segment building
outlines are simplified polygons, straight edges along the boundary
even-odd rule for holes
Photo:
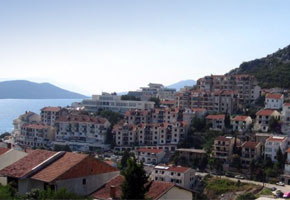
[[[8,179],[16,189],[19,194],[24,194],[31,191],[33,189],[44,189],[49,187],[53,190],[58,190],[64,187],[68,192],[72,192],[79,195],[89,195],[99,188],[112,178],[119,175],[119,171],[115,168],[101,161],[87,155],[68,152],[57,152],[42,150],[34,150],[26,156],[1,170],[0,169],[0,174]]]
[[[202,149],[194,149],[184,148],[180,148],[175,150],[177,151],[175,152],[178,152],[180,158],[185,158],[188,162],[198,159],[200,161],[201,159],[206,157],[206,151]]]
[[[64,115],[68,114],[68,110],[60,107],[45,107],[41,109],[41,122],[46,125],[50,126],[54,126],[55,121],[61,116]]]
[[[262,155],[262,147],[261,143],[257,142],[247,141],[248,142],[244,142],[241,146],[241,161],[243,166],[249,167],[252,161],[255,160],[259,159]]]
[[[265,97],[265,109],[274,109],[278,110],[282,109],[282,108],[284,101],[284,95],[282,94],[267,93]]]
[[[249,130],[252,123],[252,118],[249,116],[235,116],[235,117],[231,119],[231,122],[232,130],[235,131],[242,133],[243,133]]]
[[[281,115],[282,120],[282,124],[281,129],[282,133],[285,134],[290,135],[290,103],[284,103]]]
[[[21,128],[21,132],[19,136],[15,137],[16,142],[17,142],[21,145],[23,145],[27,147],[38,147],[36,148],[45,147],[50,147],[51,144],[55,137],[55,129],[52,127],[47,125],[39,124],[23,124]]]
[[[152,170],[151,176],[152,180],[157,181],[161,181],[173,183],[179,186],[189,189],[193,188],[193,186],[195,179],[195,172],[193,169],[185,167],[180,166],[166,165],[157,165],[159,166],[155,166],[153,172]]]
[[[271,136],[266,140],[265,147],[265,151],[264,153],[265,159],[268,158],[269,158],[274,162],[278,161],[277,160],[277,152],[279,148],[281,149],[283,156],[286,151],[288,145],[288,141],[287,137],[281,136]]]
[[[39,115],[35,113],[30,111],[26,111],[24,114],[20,115],[17,119],[13,120],[13,124],[14,128],[12,133],[14,137],[20,135],[22,125],[27,124],[41,123],[41,119],[40,115]]]
[[[189,190],[179,186],[172,183],[163,182],[159,181],[151,181],[151,184],[149,190],[146,194],[146,199],[159,200],[157,199],[168,200],[177,200],[175,199],[184,200],[189,200],[193,199],[193,196],[192,191]],[[93,199],[104,200],[110,200],[114,199],[116,200],[121,199],[122,190],[121,189],[122,182],[124,181],[124,177],[122,176],[119,176],[115,177],[109,181],[102,187],[93,193],[91,196]]]
[[[161,163],[165,155],[165,153],[164,151],[160,149],[143,148],[139,148],[135,150],[135,155],[137,159],[137,160],[141,161],[146,164],[151,164],[155,165]]]
[[[256,113],[256,121],[254,127],[255,130],[257,131],[268,132],[269,128],[269,123],[272,117],[273,118],[279,120],[280,118],[280,113],[278,111],[274,110],[266,109],[262,109]]]
[[[210,115],[206,116],[206,123],[209,127],[210,130],[219,131],[220,131],[224,130],[225,126],[225,116],[224,114],[221,114],[217,115]]]
[[[142,109],[140,110],[149,109],[153,109],[154,107],[154,102],[150,101],[137,101],[125,100],[121,100],[121,96],[106,93],[102,93],[102,95],[94,95],[93,94],[92,99],[86,99],[82,101],[85,110],[89,112],[96,112],[100,110],[112,110],[110,111],[125,113],[127,110],[132,109]]]
[[[207,110],[204,108],[186,108],[183,113],[183,121],[187,122],[189,124],[191,123],[192,119],[196,118],[201,119],[203,120],[205,117],[207,113]]]
[[[286,151],[287,155],[287,158],[285,162],[284,173],[281,177],[282,180],[280,181],[283,181],[285,184],[290,185],[290,149],[289,147]]]
[[[57,144],[61,143],[69,146],[72,151],[82,151],[86,152],[90,151],[94,151],[97,149],[101,149],[106,148],[105,142],[106,142],[107,135],[110,124],[108,120],[104,118],[86,115],[78,114],[67,114],[69,115],[62,116],[55,122],[56,130],[55,140]]]
[[[214,141],[213,147],[212,154],[213,157],[219,159],[225,163],[229,163],[231,155],[233,154],[233,148],[236,142],[237,147],[240,143],[240,140],[237,138],[232,137],[218,136]]]

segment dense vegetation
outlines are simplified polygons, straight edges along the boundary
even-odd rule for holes
[[[255,76],[259,82],[259,85],[264,88],[280,87],[285,88],[290,88],[290,78],[289,80],[290,74],[290,45],[276,52],[263,58],[247,62],[242,63],[239,68],[232,70],[229,74],[251,74]]]

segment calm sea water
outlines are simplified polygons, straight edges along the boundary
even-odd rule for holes
[[[4,133],[5,132],[11,132],[13,129],[13,120],[15,119],[26,111],[31,111],[39,114],[40,113],[40,109],[46,106],[60,106],[64,107],[74,102],[79,102],[82,100],[80,99],[0,99],[0,134]]]

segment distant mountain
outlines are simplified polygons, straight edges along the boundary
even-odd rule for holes
[[[79,99],[86,98],[86,96],[57,87],[49,83],[38,83],[22,80],[15,80],[13,81],[8,81],[0,82],[0,99]]]
[[[184,80],[180,81],[176,83],[172,84],[168,86],[165,87],[176,89],[178,91],[182,88],[186,86],[192,86],[196,84],[196,81],[192,80]]]
[[[286,88],[290,88],[290,45],[282,49],[279,49],[278,51],[263,58],[257,59],[247,62],[242,63],[239,67],[229,72],[229,74],[251,74],[255,76],[259,82],[259,85],[264,88],[279,87]]]

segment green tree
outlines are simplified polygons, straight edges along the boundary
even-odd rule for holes
[[[273,117],[271,117],[269,121],[269,131],[274,132],[279,132],[278,127],[279,129],[279,120]]]
[[[191,122],[191,126],[194,130],[201,131],[202,131],[206,128],[206,124],[204,119],[201,119],[197,117],[194,117]]]
[[[160,99],[156,97],[152,97],[148,99],[150,100],[148,101],[152,101],[156,104],[154,106],[155,108],[159,108],[160,106]]]
[[[231,115],[227,114],[225,116],[225,126],[227,129],[231,128],[231,125],[230,116]]]
[[[280,146],[276,154],[276,156],[278,163],[279,168],[282,169],[283,169],[283,168],[285,164],[284,156],[282,152]]]
[[[121,168],[122,170],[126,168],[127,168],[128,159],[130,158],[130,154],[128,150],[125,150],[122,156],[121,163]]]
[[[124,171],[123,169],[122,175],[124,176],[124,180],[121,186],[122,190],[121,200],[122,199],[145,199],[145,195],[147,191],[149,191],[152,182],[148,184],[145,184],[148,182],[148,178],[145,171],[143,167],[143,163],[138,164],[134,158],[129,158],[127,163],[127,167]]]

